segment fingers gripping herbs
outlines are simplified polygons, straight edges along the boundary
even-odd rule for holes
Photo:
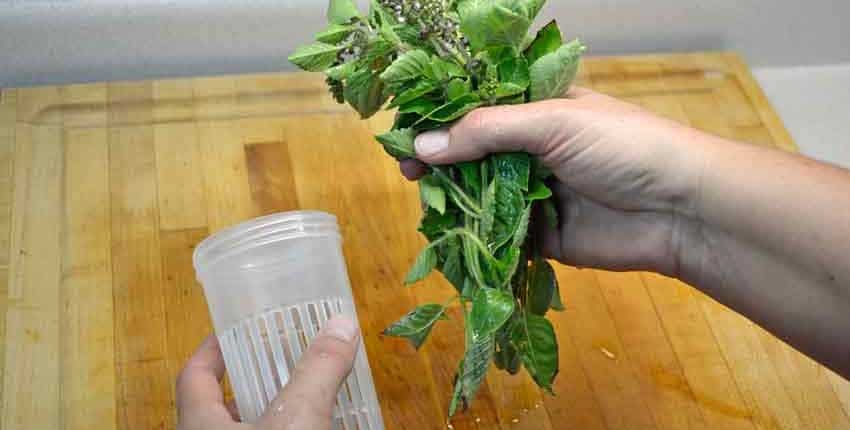
[[[579,41],[565,43],[555,21],[535,33],[528,33],[545,0],[373,0],[367,14],[360,13],[352,0],[330,0],[327,28],[317,34],[315,43],[300,48],[288,59],[306,71],[324,72],[332,95],[338,102],[350,104],[364,119],[383,109],[398,109],[392,130],[375,137],[389,155],[400,160],[415,157],[414,140],[420,132],[448,126],[477,107],[531,102],[563,95],[575,77],[584,47]],[[419,184],[424,213],[419,230],[430,242],[416,260],[404,283],[419,282],[437,268],[456,289],[465,321],[465,353],[459,365],[449,414],[471,403],[490,365],[514,374],[524,367],[540,387],[549,390],[558,371],[557,340],[545,315],[550,309],[563,310],[553,269],[538,253],[529,224],[532,213],[542,213],[549,222],[558,223],[551,191],[545,184],[549,172],[527,153],[509,153],[449,166],[432,166]],[[383,332],[387,335],[408,338],[417,349],[440,320],[445,319],[445,305],[427,304],[414,310]]]

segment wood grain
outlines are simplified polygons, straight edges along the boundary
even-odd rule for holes
[[[381,113],[365,122],[330,98],[319,75],[262,74],[3,90],[0,100],[0,335],[4,339],[0,352],[2,424],[4,429],[175,429],[173,381],[186,359],[211,329],[201,286],[195,280],[191,257],[195,246],[209,234],[258,215],[294,209],[321,209],[338,215],[361,327],[388,429],[741,429],[850,429],[850,383],[809,360],[747,320],[682,283],[654,274],[601,272],[557,266],[566,311],[549,314],[559,336],[560,374],[555,383],[555,397],[542,393],[528,377],[491,372],[471,409],[446,422],[445,414],[463,341],[460,309],[453,305],[419,353],[405,341],[379,336],[382,329],[420,303],[446,303],[456,292],[438,275],[407,289],[400,283],[424,242],[416,230],[421,212],[417,186],[400,178],[397,166],[371,137],[389,127],[393,113]],[[676,121],[742,141],[794,151],[794,144],[740,57],[725,52],[587,59],[579,71],[579,83],[630,101]]]
[[[64,214],[62,250],[61,320],[74,322],[63,326],[61,340],[61,384],[63,429],[95,428],[116,429],[116,411],[115,346],[111,238],[111,230],[103,227],[111,225],[108,138],[106,127],[92,128],[68,128],[64,134]],[[68,88],[63,95],[64,101],[74,103],[84,98],[105,105],[107,97],[106,85],[96,84]]]

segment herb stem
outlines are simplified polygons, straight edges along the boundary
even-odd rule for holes
[[[458,196],[460,201],[461,199],[464,205],[471,210],[476,218],[479,218],[482,210],[479,204],[476,202],[464,191],[439,167],[433,167],[432,169],[434,173],[445,185],[449,187],[450,191]]]

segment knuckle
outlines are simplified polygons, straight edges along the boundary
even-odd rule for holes
[[[318,357],[342,362],[350,360],[353,356],[355,351],[354,345],[331,336],[320,336],[314,340],[310,347],[311,353]]]
[[[479,133],[488,129],[489,121],[488,123],[489,115],[487,109],[475,109],[466,115],[461,123],[462,125],[461,129],[466,129],[472,133]]]

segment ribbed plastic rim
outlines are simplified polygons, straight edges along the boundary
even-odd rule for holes
[[[334,215],[320,211],[291,211],[256,218],[225,229],[205,239],[198,245],[193,254],[193,264],[196,270],[200,274],[231,256],[253,248],[276,242],[303,237],[321,237],[334,236],[339,237],[337,219]]]

